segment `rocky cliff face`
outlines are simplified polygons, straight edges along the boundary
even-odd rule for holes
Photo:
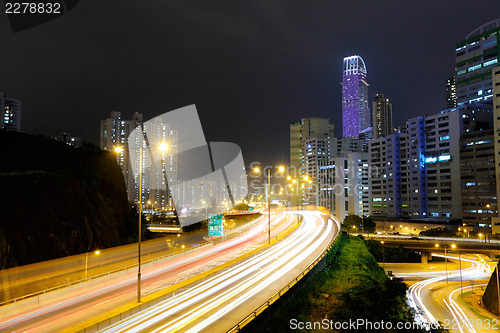
[[[91,149],[76,149],[62,143],[47,138],[20,133],[0,131],[0,221],[0,268],[4,268],[52,259],[100,248],[105,248],[120,245],[126,242],[125,225],[129,218],[129,209],[123,177],[113,153]]]
[[[483,295],[483,303],[486,308],[495,315],[499,315],[499,308],[498,293],[496,269],[497,271],[498,267],[498,263],[496,268],[491,276],[485,291]]]

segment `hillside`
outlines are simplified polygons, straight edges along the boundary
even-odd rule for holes
[[[120,245],[126,243],[125,225],[129,219],[129,209],[123,177],[113,154],[90,147],[77,149],[45,137],[15,132],[0,131],[0,149],[2,156],[0,163],[0,268],[7,268],[84,252],[89,250]]]

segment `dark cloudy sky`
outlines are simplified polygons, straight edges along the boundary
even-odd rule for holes
[[[0,91],[23,101],[22,130],[50,135],[66,130],[98,145],[100,120],[107,117],[112,110],[120,111],[127,120],[134,111],[142,112],[147,119],[182,106],[196,104],[208,141],[232,141],[242,147],[246,162],[257,161],[276,163],[288,160],[289,123],[304,117],[328,117],[335,121],[337,135],[341,135],[341,76],[343,56],[361,54],[367,66],[370,98],[376,93],[384,93],[393,103],[395,125],[402,125],[408,117],[439,112],[445,103],[445,79],[453,74],[455,43],[477,27],[500,16],[500,1],[424,0],[420,1],[398,0],[318,1],[292,0],[210,0],[145,0],[141,1],[113,0],[82,0],[73,10],[57,19],[35,28],[12,34],[5,15],[0,13]]]

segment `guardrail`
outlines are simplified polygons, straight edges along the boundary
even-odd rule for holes
[[[124,272],[137,267],[137,263],[110,271],[88,277],[89,278],[71,281],[63,284],[14,298],[0,302],[0,307],[10,304],[16,303],[23,300],[42,296],[48,293],[72,286],[78,285],[92,280],[113,274]],[[190,249],[178,253],[151,259],[143,262],[142,266],[162,261],[184,254],[201,249],[201,248],[213,245],[213,241],[209,239],[205,239],[205,242],[200,243],[198,246],[194,246]],[[242,232],[252,228],[257,221],[257,218],[255,221],[231,230],[225,235],[226,239],[231,239],[237,237]],[[126,246],[131,244],[127,244]]]
[[[10,304],[17,303],[17,302],[35,297],[44,295],[47,293],[55,291],[72,286],[77,285],[99,278],[122,272],[125,272],[129,270],[137,267],[137,262],[135,264],[118,269],[99,274],[83,279],[73,281],[57,286],[21,296],[8,300],[0,302],[0,307]],[[141,266],[145,266],[149,264],[153,264],[168,259],[198,250],[204,247],[213,245],[211,242],[205,242],[188,250],[166,256],[162,256],[158,258],[151,259],[147,261],[143,262]]]
[[[340,227],[336,236],[328,248],[319,256],[295,278],[279,291],[274,294],[265,302],[255,310],[230,329],[227,333],[240,332],[242,328],[250,323],[254,319],[268,308],[281,297],[304,277],[308,273],[326,256],[327,256],[331,248],[333,248],[340,239],[341,232]]]
[[[448,237],[434,237],[430,236],[408,235],[404,235],[382,234],[368,234],[364,233],[366,234],[361,234],[365,237],[378,238],[389,239],[412,240],[410,241],[423,240],[441,241],[458,242],[478,243],[489,244],[493,244],[500,245],[500,240],[490,239],[487,240],[483,239],[464,238]],[[352,235],[356,235],[356,233],[351,233]]]

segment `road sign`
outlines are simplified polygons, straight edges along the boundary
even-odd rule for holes
[[[208,225],[209,231],[209,236],[224,236],[224,215],[222,214],[211,214],[209,217],[209,227]]]

